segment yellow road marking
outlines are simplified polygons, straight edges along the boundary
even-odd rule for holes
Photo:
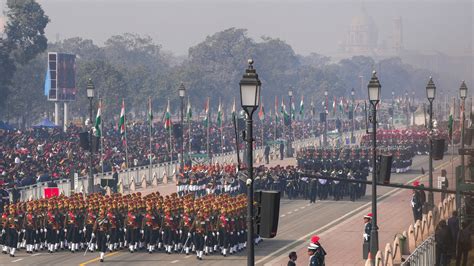
[[[80,266],[84,266],[86,265],[100,260],[100,257],[97,258],[93,259],[92,259],[88,261],[84,262],[80,264],[78,265]],[[118,252],[113,252],[108,254],[104,256],[105,257],[103,258],[108,257],[118,254],[120,252],[116,251]]]

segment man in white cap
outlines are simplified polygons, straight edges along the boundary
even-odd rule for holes
[[[364,227],[363,240],[364,238],[363,247],[363,259],[367,259],[370,247],[370,235],[372,227],[371,220],[372,222],[372,213],[368,213],[368,214],[364,216]]]
[[[309,262],[309,266],[324,266],[325,264],[325,255],[327,254],[319,242],[320,237],[316,236],[312,236],[310,244],[308,248]]]

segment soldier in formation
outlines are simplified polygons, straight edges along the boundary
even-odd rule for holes
[[[245,248],[246,237],[246,194],[234,196],[224,193],[219,195],[209,194],[199,197],[191,193],[178,197],[177,193],[167,196],[161,196],[157,191],[143,197],[138,193],[123,196],[117,193],[112,195],[93,194],[86,196],[80,193],[68,197],[62,196],[8,205],[1,219],[1,243],[3,253],[14,257],[17,250],[25,248],[27,253],[32,253],[47,249],[50,253],[67,250],[72,253],[82,250],[89,252],[99,251],[100,261],[104,261],[105,252],[127,248],[130,253],[142,251],[153,253],[161,250],[167,254],[184,252],[188,254],[195,252],[197,259],[202,260],[204,255],[219,254],[226,256],[239,252]]]

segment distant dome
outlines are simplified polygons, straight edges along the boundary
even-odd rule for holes
[[[352,18],[346,38],[344,50],[348,53],[362,55],[368,55],[372,54],[377,46],[378,40],[378,32],[375,23],[371,17],[367,13],[363,7],[359,13]]]

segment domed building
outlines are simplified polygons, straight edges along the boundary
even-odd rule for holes
[[[348,31],[347,33],[345,42],[343,44],[342,49],[344,53],[362,55],[373,56],[377,47],[378,41],[378,33],[377,28],[372,18],[369,16],[364,8],[362,8],[359,14],[353,17]]]

